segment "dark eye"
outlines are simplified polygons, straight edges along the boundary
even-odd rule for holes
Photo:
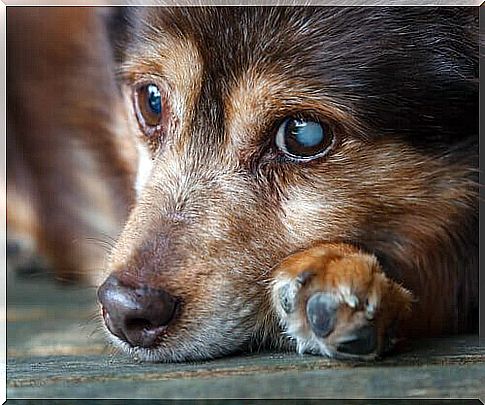
[[[154,84],[146,84],[137,88],[135,92],[135,106],[137,118],[142,129],[148,136],[152,136],[161,129],[161,125],[163,114],[163,101],[161,92],[158,86]]]
[[[291,118],[287,118],[280,126],[276,135],[276,144],[279,149],[286,154],[292,157],[306,160],[320,156],[325,153],[332,144],[333,137],[326,125],[313,121],[303,119]]]

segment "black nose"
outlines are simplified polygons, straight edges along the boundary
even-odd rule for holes
[[[99,301],[103,308],[103,316],[107,327],[113,334],[129,343],[133,346],[152,347],[171,321],[174,315],[177,302],[175,298],[163,290],[151,288],[146,286],[135,288],[123,285],[116,276],[110,275],[107,279],[99,288],[97,293]]]

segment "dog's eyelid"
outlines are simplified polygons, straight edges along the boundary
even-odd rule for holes
[[[163,86],[172,87],[170,81],[167,76],[160,71],[157,66],[153,67],[149,64],[148,65],[125,62],[126,63],[118,68],[115,75],[128,85],[135,85],[138,83],[149,81],[154,81]]]

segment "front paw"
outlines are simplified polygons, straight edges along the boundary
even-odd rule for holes
[[[373,359],[382,354],[393,346],[397,327],[400,321],[408,317],[411,310],[412,297],[411,293],[385,276],[375,256],[363,253],[350,245],[340,244],[321,244],[312,248],[295,254],[287,258],[275,269],[272,287],[272,301],[283,328],[290,337],[295,339],[298,353],[312,353],[338,358]]]

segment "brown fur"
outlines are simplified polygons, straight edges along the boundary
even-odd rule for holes
[[[112,205],[104,211],[117,213],[118,225],[132,199],[133,172],[138,162],[133,150],[148,157],[146,177],[137,179],[137,199],[104,270],[93,275],[100,282],[112,272],[128,285],[146,285],[163,288],[182,302],[179,314],[156,349],[130,348],[116,338],[117,343],[141,358],[167,361],[212,357],[265,344],[281,347],[289,344],[281,335],[268,290],[274,266],[294,252],[302,251],[303,261],[291,270],[299,274],[312,255],[303,249],[321,242],[356,246],[377,259],[384,302],[390,315],[409,303],[393,292],[400,283],[415,295],[411,316],[402,331],[408,336],[434,335],[469,330],[475,321],[468,316],[477,299],[477,242],[476,133],[470,134],[473,142],[462,147],[430,141],[425,148],[418,144],[434,132],[421,133],[419,119],[404,118],[410,129],[390,129],[373,103],[381,96],[362,95],[334,79],[357,63],[370,75],[379,70],[365,56],[372,46],[344,61],[327,67],[328,77],[310,62],[320,56],[320,41],[326,45],[325,59],[361,47],[359,29],[354,34],[337,24],[341,9],[312,21],[312,9],[272,8],[247,9],[141,9],[134,13],[128,44],[123,48],[120,75],[123,96],[119,96],[107,67],[106,44],[99,18],[91,9],[37,10],[30,13],[9,9],[9,112],[12,116],[14,138],[9,135],[9,144],[22,151],[30,177],[38,220],[38,239],[62,276],[79,272],[87,253],[73,259],[71,239],[95,233],[65,199],[86,194],[72,186],[77,183],[71,154],[79,148],[70,141],[77,138],[94,159],[95,174],[101,177]],[[327,156],[302,165],[285,159],[271,145],[276,122],[303,111],[315,119],[322,117],[334,128],[336,143]],[[152,80],[166,90],[171,120],[163,137],[147,141],[139,129],[133,110],[132,92],[137,83]],[[389,102],[389,106],[402,103],[402,114],[420,114],[405,98]],[[353,278],[336,266],[332,272],[332,285]],[[329,39],[320,32],[326,25],[344,31]],[[16,35],[31,24],[31,35],[21,46]],[[21,161],[9,148],[9,173]],[[32,69],[26,55],[34,53],[42,69]],[[384,87],[385,99],[399,93],[398,83],[396,89]],[[54,24],[61,19],[77,22],[73,25]],[[390,50],[401,45],[389,36]],[[418,145],[407,137],[416,130]],[[87,75],[81,84],[77,71]],[[40,25],[48,15],[54,21]],[[384,315],[381,322],[386,325],[391,321]]]
[[[9,130],[7,135],[9,231],[34,235],[39,250],[47,257],[61,280],[82,279],[102,267],[105,252],[87,238],[106,240],[107,235],[116,236],[122,220],[133,200],[133,161],[136,157],[132,140],[124,136],[124,114],[122,105],[116,107],[105,105],[102,94],[117,93],[110,60],[106,57],[111,52],[100,17],[94,8],[20,8],[10,7],[7,15],[8,45],[8,100]],[[22,211],[17,209],[19,200],[24,206]]]

